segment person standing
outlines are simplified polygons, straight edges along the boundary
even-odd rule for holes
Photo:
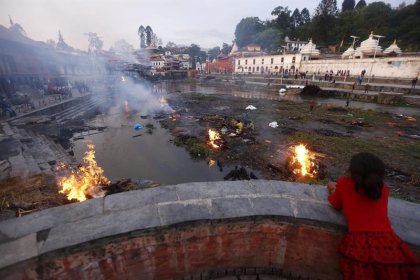
[[[369,84],[365,84],[365,93],[367,94],[369,90]]]
[[[412,82],[411,89],[415,89],[417,81],[418,81],[418,77],[417,77],[413,79]]]
[[[336,183],[328,182],[327,187],[330,194],[328,200],[333,208],[337,210],[342,210],[347,222],[348,232],[344,237],[339,248],[342,258],[340,262],[340,267],[344,280],[351,279],[382,279],[419,280],[420,276],[416,268],[419,264],[418,258],[411,250],[397,235],[392,228],[388,216],[388,205],[389,187],[384,183],[385,165],[378,157],[370,153],[358,153],[351,158],[347,175],[340,177]]]

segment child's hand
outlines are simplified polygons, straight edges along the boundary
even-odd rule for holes
[[[326,186],[327,186],[328,191],[330,194],[335,191],[336,187],[336,183],[334,182],[328,182]]]

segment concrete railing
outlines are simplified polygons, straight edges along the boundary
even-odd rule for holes
[[[284,238],[285,245],[272,241],[282,248],[287,248],[291,252],[301,245],[317,247],[317,243],[309,243],[301,232],[320,232],[334,240],[329,247],[328,242],[321,243],[325,248],[318,252],[335,255],[333,270],[338,274],[338,262],[337,243],[345,231],[345,222],[341,214],[330,207],[327,201],[327,191],[323,186],[277,181],[255,180],[250,181],[190,183],[122,193],[49,209],[18,218],[7,220],[0,223],[0,278],[5,279],[25,278],[32,279],[53,277],[51,271],[40,277],[40,267],[49,267],[45,262],[61,260],[55,267],[65,267],[60,270],[61,276],[75,272],[65,265],[72,254],[67,251],[71,248],[79,252],[95,251],[90,246],[103,247],[121,257],[121,251],[128,250],[134,255],[133,246],[137,248],[136,254],[145,251],[149,257],[155,260],[162,260],[162,256],[150,256],[154,252],[158,252],[156,242],[150,245],[150,238],[159,240],[158,245],[166,244],[165,250],[173,250],[182,238],[185,247],[177,255],[185,254],[192,235],[204,238],[230,236],[232,228],[248,228],[247,235],[235,238],[226,244],[215,241],[220,247],[216,253],[204,254],[209,258],[204,261],[208,266],[198,264],[192,260],[189,264],[176,264],[186,269],[178,271],[177,278],[186,273],[190,275],[208,269],[224,268],[228,261],[220,264],[220,259],[227,256],[223,249],[239,250],[245,246],[228,247],[238,239],[253,238],[263,245],[268,240],[282,240],[282,232],[288,231]],[[418,251],[420,244],[420,205],[391,198],[389,202],[389,215],[394,229],[400,237]],[[267,264],[259,263],[259,267],[270,266],[281,266],[289,262],[288,270],[293,270],[294,257],[261,251],[259,262],[267,255]],[[155,262],[153,271],[143,279],[172,279],[175,274],[157,277],[157,271],[163,271],[162,266],[169,265],[166,261],[159,268]],[[85,258],[84,268],[78,267],[78,274],[69,278],[76,279],[91,270],[94,257]],[[230,256],[229,260],[239,260],[227,266],[249,266],[256,262],[249,257],[246,262],[243,256]],[[141,246],[128,245],[119,251],[115,249],[119,244],[141,235]],[[202,243],[196,244],[190,255],[205,250]],[[189,229],[179,228],[177,235],[171,228],[189,225]],[[270,250],[270,244],[253,250]],[[309,267],[311,262],[307,257],[301,257],[307,261],[309,271],[317,271]],[[197,227],[193,224],[201,221],[204,225]],[[221,230],[219,226],[234,223]],[[102,278],[109,274],[98,271]],[[112,263],[116,255],[107,260]],[[306,273],[292,271],[302,275]],[[148,240],[143,234],[149,235]],[[172,259],[175,253],[171,251]],[[253,226],[249,226],[250,219]]]

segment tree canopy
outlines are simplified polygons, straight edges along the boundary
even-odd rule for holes
[[[390,45],[396,38],[400,48],[406,51],[420,51],[420,0],[416,0],[414,4],[408,5],[400,5],[396,8],[392,8],[389,4],[381,1],[372,2],[368,6],[364,0],[359,0],[355,6],[355,0],[343,0],[342,5],[342,11],[337,10],[337,0],[320,0],[312,19],[307,8],[291,10],[287,7],[278,6],[273,9],[272,14],[273,18],[263,21],[256,17],[250,17],[242,19],[235,29],[235,36],[239,47],[252,43],[260,44],[263,48],[270,52],[277,52],[285,36],[294,39],[307,40],[311,37],[317,45],[326,50],[330,46],[340,46],[342,41],[344,47],[349,46],[353,40],[349,35],[353,35],[363,38],[367,38],[371,32],[385,36],[381,41],[381,45]]]

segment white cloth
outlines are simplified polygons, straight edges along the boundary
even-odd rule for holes
[[[245,108],[248,110],[255,110],[258,108],[254,107],[256,106],[250,105]]]
[[[274,122],[269,123],[269,126],[273,128],[277,128],[278,127],[278,123],[274,121]]]

